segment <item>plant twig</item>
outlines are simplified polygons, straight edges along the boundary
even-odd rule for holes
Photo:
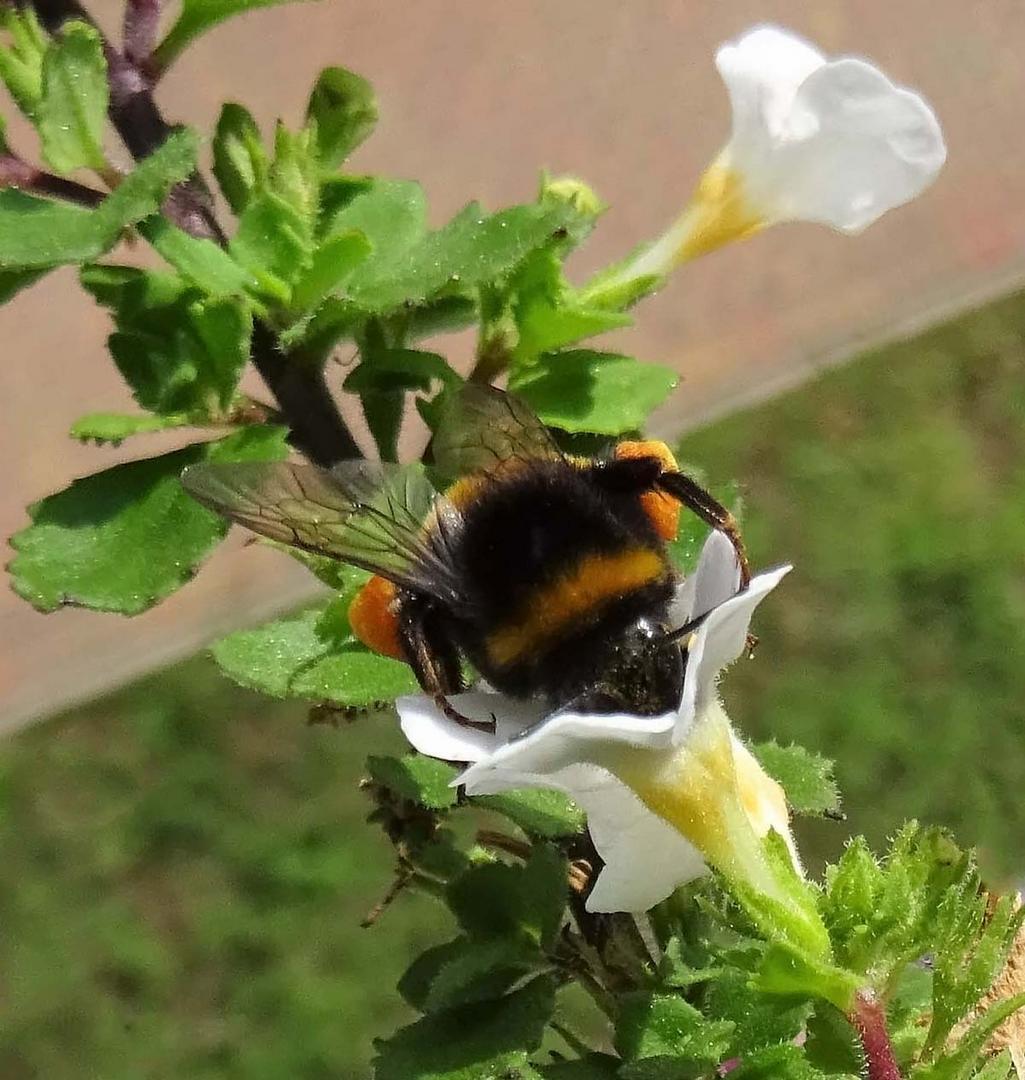
[[[266,324],[257,321],[252,340],[251,357],[256,368],[276,399],[291,431],[293,444],[315,463],[326,467],[346,458],[362,456],[328,388],[321,366],[307,365],[285,355],[278,346],[275,334]],[[151,75],[128,54],[113,47],[101,33],[108,69],[111,121],[134,159],[144,159],[164,142],[172,130],[153,98]],[[163,208],[168,218],[191,235],[225,244],[226,237],[216,218],[211,193],[199,175],[194,174],[173,189]],[[66,20],[80,19],[95,27],[96,23],[78,0],[20,0],[31,3],[47,32],[56,33]],[[144,37],[145,31],[143,18],[138,33]],[[140,7],[157,0],[139,0]]]
[[[849,1015],[850,1021],[858,1033],[865,1058],[867,1080],[903,1080],[895,1058],[887,1027],[884,1007],[873,991],[864,988],[856,994],[854,1006]]]
[[[16,188],[36,194],[55,197],[94,209],[106,197],[103,192],[47,172],[13,154],[0,154],[0,188]]]
[[[123,28],[123,44],[125,56],[140,69],[146,72],[152,84],[151,58],[156,42],[160,13],[160,0],[127,0],[125,8]]]

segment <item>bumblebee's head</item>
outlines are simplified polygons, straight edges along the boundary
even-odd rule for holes
[[[573,700],[572,707],[580,711],[601,713],[622,712],[639,715],[659,715],[677,709],[682,698],[684,675],[684,655],[679,644],[662,625],[643,617],[632,624],[613,642],[594,685]]]

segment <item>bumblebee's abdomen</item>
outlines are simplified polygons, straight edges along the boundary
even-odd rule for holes
[[[601,617],[607,607],[660,581],[666,576],[665,561],[657,552],[645,547],[628,547],[619,552],[593,552],[583,555],[556,577],[537,586],[528,593],[520,609],[509,613],[486,637],[484,645],[490,664],[502,668],[519,663],[528,655],[546,651],[555,642]]]
[[[536,683],[541,671],[558,680],[546,659],[565,654],[566,646],[599,630],[614,634],[620,623],[644,611],[661,607],[671,588],[672,572],[663,546],[636,495],[622,496],[600,489],[587,472],[564,461],[534,462],[505,480],[478,488],[462,508],[464,522],[459,541],[460,577],[472,591],[477,613],[472,626],[463,626],[459,641],[474,663],[496,687],[514,692],[542,690]]]

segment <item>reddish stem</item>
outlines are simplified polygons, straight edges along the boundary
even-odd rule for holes
[[[859,1034],[866,1062],[868,1080],[903,1080],[896,1061],[887,1028],[885,1010],[873,991],[864,988],[857,993],[853,1009],[847,1016]]]

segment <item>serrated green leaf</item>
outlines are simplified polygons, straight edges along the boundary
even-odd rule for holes
[[[509,386],[530,405],[546,425],[569,431],[613,435],[639,430],[644,426],[651,411],[666,398],[676,384],[677,376],[672,370],[661,365],[642,363],[630,357],[587,350],[576,350],[546,355],[529,368],[516,371]]]
[[[161,70],[167,69],[190,43],[210,29],[225,20],[248,11],[285,3],[292,0],[183,0],[178,18],[154,53],[155,64]]]
[[[624,994],[620,999],[620,1014],[616,1023],[615,1046],[621,1057],[631,1062],[652,1058],[679,1058],[691,1063],[719,1064],[728,1052],[734,1024],[728,1021],[710,1021],[680,996],[642,992]]]
[[[858,1080],[854,1075],[846,1077],[842,1074],[824,1074],[814,1067],[800,1048],[791,1044],[786,1044],[759,1050],[745,1056],[728,1075],[739,1080]]]
[[[321,72],[312,90],[307,109],[307,120],[315,123],[317,149],[322,169],[332,171],[338,168],[355,148],[366,139],[373,129],[379,116],[372,88],[365,78],[340,67],[330,67]]]
[[[840,804],[840,794],[833,775],[833,762],[819,754],[811,752],[798,745],[780,746],[775,740],[751,746],[752,751],[769,775],[780,783],[792,808],[802,814],[821,814],[838,811]]]
[[[98,207],[90,210],[69,203],[37,198],[12,189],[0,190],[0,269],[38,268],[93,260],[113,247],[124,229],[155,213],[171,187],[191,174],[195,162],[196,138],[189,130],[176,131],[152,154],[142,161]]]
[[[327,221],[322,230],[325,236],[357,231],[363,234],[372,246],[374,257],[362,270],[363,274],[372,273],[376,263],[396,258],[422,238],[426,230],[426,199],[420,185],[411,181],[384,179],[375,179],[370,187],[353,195]]]
[[[538,949],[520,939],[489,938],[484,940],[463,938],[460,949],[448,954],[431,981],[423,1006],[425,1012],[431,1013],[475,1002],[499,999],[527,976],[540,970],[547,961]]]
[[[64,23],[58,36],[52,40],[43,58],[41,94],[36,110],[36,121],[45,160],[57,173],[68,174],[79,168],[104,169],[103,139],[107,121],[108,93],[107,68],[99,32],[85,22],[76,20]]]
[[[244,210],[254,190],[265,181],[268,167],[268,158],[257,123],[248,110],[240,104],[230,102],[223,105],[215,130],[212,146],[214,175],[228,204],[237,216]]]
[[[224,521],[189,498],[178,480],[183,467],[198,461],[275,460],[287,455],[286,428],[248,428],[215,442],[195,445],[162,456],[123,464],[74,482],[67,489],[30,507],[31,525],[11,538],[16,554],[9,566],[14,589],[40,611],[53,611],[65,604],[130,615],[145,611],[186,583],[227,532]]]
[[[368,770],[374,782],[387,788],[399,796],[434,810],[448,809],[457,803],[457,793],[450,783],[458,774],[458,770],[446,763],[421,755],[408,754],[401,758],[389,756],[370,756],[367,761]]]
[[[529,254],[549,241],[573,215],[571,208],[564,206],[546,208],[535,205],[515,206],[492,215],[485,214],[477,204],[470,204],[443,228],[426,236],[413,246],[399,253],[383,247],[380,256],[369,259],[349,283],[349,295],[359,305],[374,313],[383,314],[409,304],[421,304],[447,289],[461,292],[495,280],[510,272]]]
[[[409,666],[371,652],[353,639],[341,644],[332,636],[318,633],[321,608],[228,636],[213,646],[213,655],[223,672],[239,684],[280,698],[295,697],[347,707],[368,707],[393,700],[404,693],[414,692],[418,688]]]
[[[503,815],[529,835],[549,839],[560,839],[581,833],[586,823],[586,814],[563,793],[549,789],[519,789],[490,795],[474,796],[470,799],[473,804]]]
[[[10,36],[10,43],[0,43],[0,77],[20,110],[30,119],[34,119],[42,91],[42,69],[44,56],[49,45],[49,41],[33,8],[29,6],[19,9],[12,4],[0,7],[0,28]]]
[[[248,360],[253,317],[248,307],[238,300],[207,298],[176,275],[116,266],[85,266],[80,274],[83,286],[114,313],[116,329],[107,342],[113,358],[140,405],[164,417],[188,416],[196,420],[221,418],[233,403],[241,372]]]
[[[388,1039],[376,1041],[375,1078],[381,1080],[525,1080],[537,1074],[528,1063],[528,1055],[539,1047],[545,1027],[553,1012],[555,987],[552,980],[541,976],[497,1003],[485,1002],[434,1014],[402,1029]]]
[[[116,446],[132,435],[156,432],[189,424],[189,419],[185,414],[159,416],[155,415],[131,415],[103,412],[85,414],[73,423],[69,432],[70,436],[85,442],[108,443]]]
[[[473,867],[450,884],[448,891],[449,905],[463,929],[472,937],[526,938],[541,945],[552,942],[561,925],[565,909],[567,882],[565,859],[548,845],[536,845],[526,865],[513,865],[496,862]]]
[[[810,996],[802,990],[795,991],[793,996],[780,997],[765,994],[763,985],[752,982],[749,971],[739,968],[727,967],[715,978],[709,981],[701,1000],[701,1011],[709,1020],[728,1021],[735,1024],[727,1057],[740,1057],[759,1049],[791,1041],[799,1034],[812,1011]]]

